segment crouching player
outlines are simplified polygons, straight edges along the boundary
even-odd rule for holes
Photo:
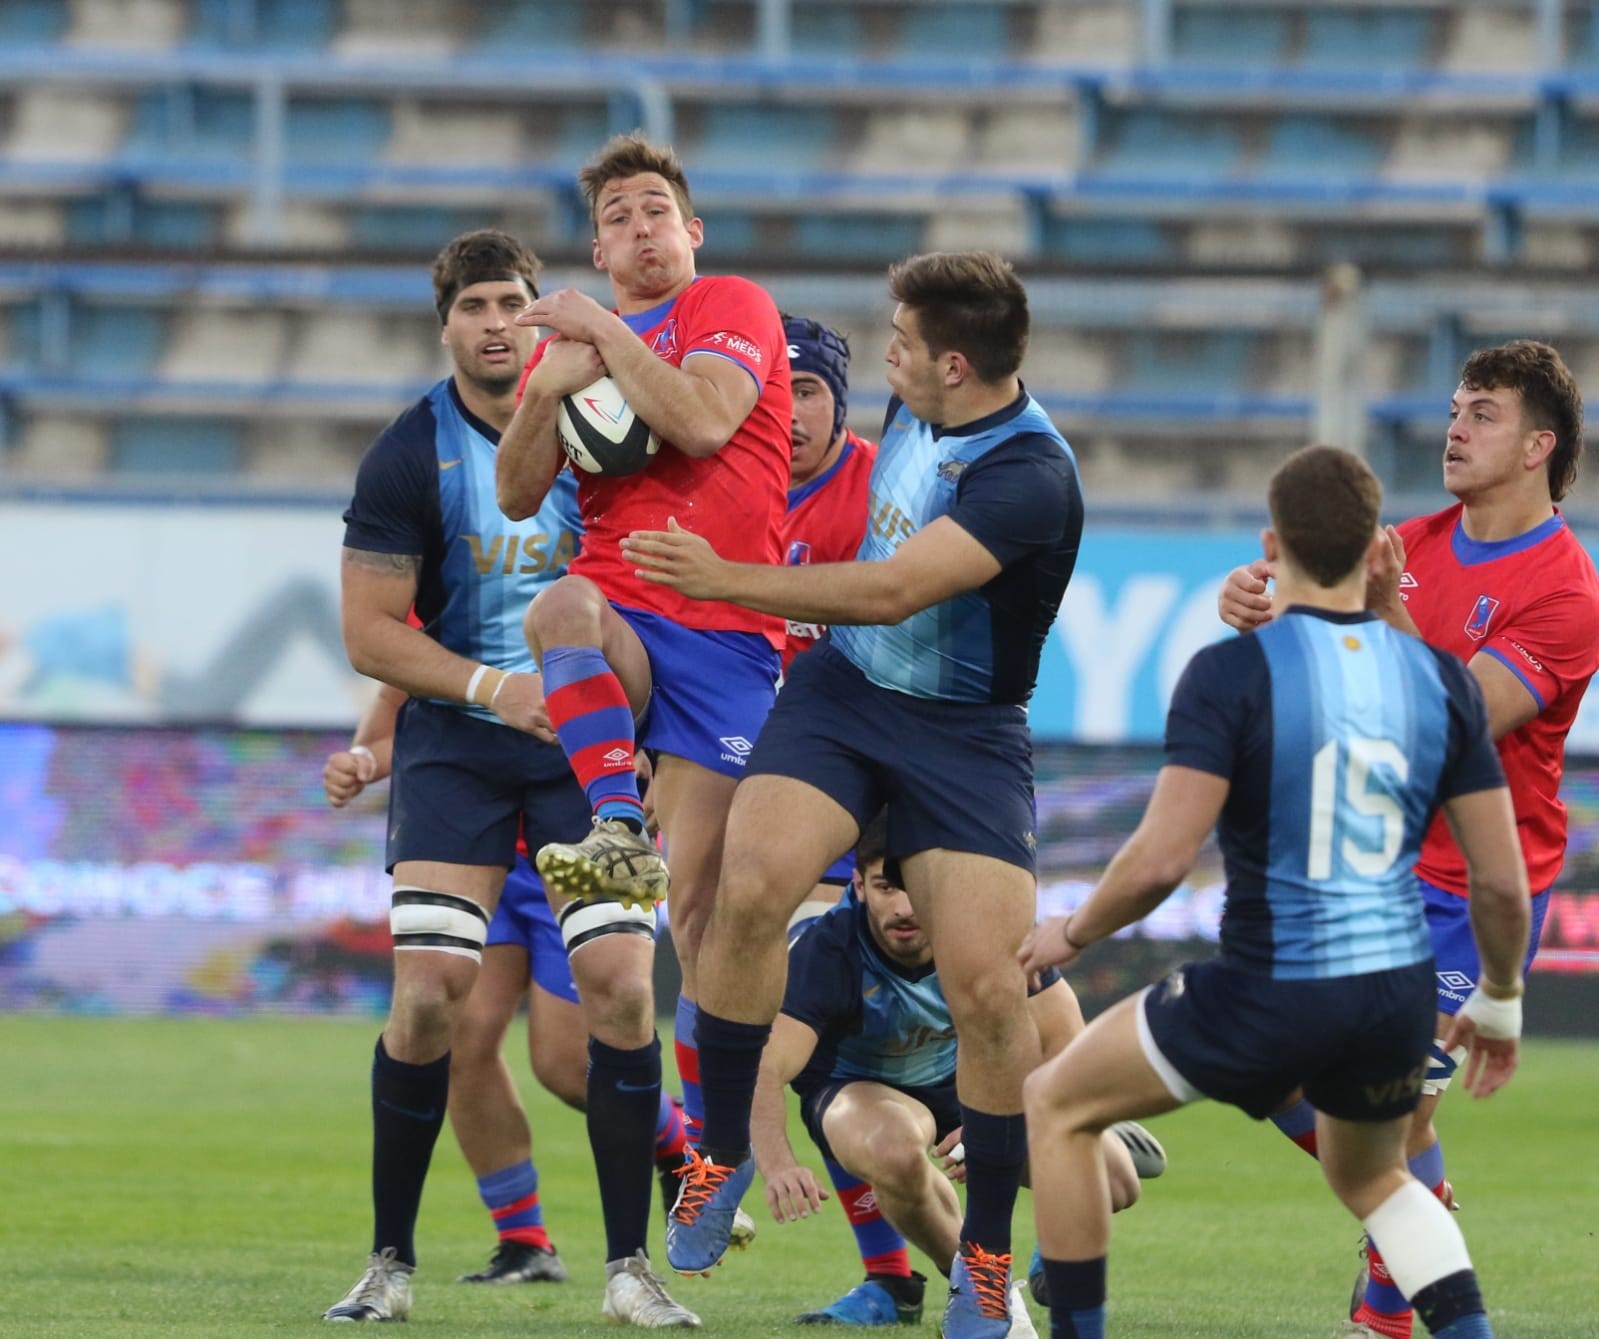
[[[1077,912],[1036,926],[1019,955],[1028,973],[1071,964],[1088,946],[1154,910],[1185,875],[1214,823],[1228,875],[1218,960],[1188,966],[1110,1010],[1025,1083],[1029,1147],[1054,1339],[1099,1339],[1104,1334],[1109,1205],[1100,1134],[1113,1120],[1164,1113],[1203,1096],[1228,1102],[1262,1120],[1299,1086],[1315,1108],[1322,1169],[1334,1193],[1364,1225],[1430,1333],[1452,1339],[1492,1336],[1464,1239],[1448,1211],[1405,1168],[1405,1133],[1421,1093],[1433,1037],[1433,966],[1423,906],[1412,868],[1427,825],[1441,802],[1469,867],[1471,920],[1484,971],[1446,1040],[1469,1047],[1465,1088],[1486,1097],[1510,1078],[1518,1058],[1522,961],[1529,933],[1528,889],[1508,789],[1491,740],[1481,691],[1457,659],[1393,629],[1364,609],[1367,559],[1377,550],[1380,487],[1361,460],[1335,448],[1311,447],[1292,456],[1272,478],[1265,558],[1277,564],[1279,616],[1257,633],[1203,649],[1188,666],[1171,700],[1164,765],[1142,822]]]
[[[958,1137],[961,1117],[955,1082],[957,1038],[927,935],[918,923],[907,894],[885,872],[886,823],[880,818],[867,827],[856,849],[855,896],[815,921],[792,944],[786,997],[762,1057],[753,1112],[753,1151],[774,1217],[781,1222],[807,1217],[826,1197],[809,1168],[798,1165],[787,1136],[784,1084],[793,1083],[807,1129],[821,1152],[855,1233],[867,1277],[833,1304],[798,1317],[801,1324],[886,1325],[921,1321],[925,1278],[911,1269],[905,1237],[922,1250],[946,1278],[959,1246],[961,1211],[955,1190],[927,1155],[936,1143],[947,1149]],[[1029,1001],[1045,1055],[1057,1053],[1082,1027],[1081,1014],[1070,988],[1051,970]],[[1124,1208],[1139,1197],[1138,1171],[1116,1132],[1104,1135],[1114,1209]],[[1033,1333],[1017,1284],[1011,1306],[1013,1339]],[[1160,1160],[1146,1172],[1155,1176],[1165,1165],[1157,1143],[1135,1125],[1126,1134]]]

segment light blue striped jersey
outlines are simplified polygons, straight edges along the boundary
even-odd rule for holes
[[[946,516],[979,541],[1004,567],[988,584],[934,605],[893,626],[834,626],[831,643],[877,685],[927,699],[1015,704],[1025,702],[1033,690],[1041,650],[1076,562],[1083,521],[1083,503],[1074,454],[1039,405],[1023,391],[1009,406],[978,421],[948,430],[916,420],[897,399],[893,401],[871,478],[869,524],[857,557],[864,561],[886,560],[917,531]]]
[[[452,380],[446,378],[391,423],[368,450],[359,468],[353,500],[345,515],[347,548],[421,557],[415,610],[426,631],[450,651],[512,673],[537,671],[522,631],[522,617],[535,594],[565,572],[581,541],[581,523],[573,475],[562,470],[538,512],[523,521],[510,521],[499,509],[494,486],[498,432],[464,407]],[[487,708],[444,703],[484,719],[499,721]]]
[[[1228,878],[1221,936],[1221,957],[1235,966],[1281,979],[1316,979],[1371,973],[1427,961],[1432,952],[1413,868],[1426,827],[1440,802],[1456,795],[1505,785],[1480,692],[1461,662],[1365,614],[1345,614],[1295,607],[1254,633],[1208,647],[1193,657],[1173,695],[1167,726],[1167,761],[1228,778],[1231,787],[1217,829]]]

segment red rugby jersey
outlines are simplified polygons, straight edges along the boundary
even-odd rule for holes
[[[720,356],[738,364],[753,378],[760,394],[754,408],[727,443],[707,459],[694,459],[663,440],[658,456],[640,474],[616,479],[577,471],[584,532],[581,551],[568,570],[593,579],[613,602],[662,615],[685,627],[705,630],[759,632],[778,648],[784,642],[783,619],[726,603],[693,601],[665,587],[640,580],[620,555],[619,541],[634,530],[665,530],[669,517],[708,540],[722,557],[733,561],[774,564],[781,561],[780,533],[788,487],[792,407],[787,344],[778,310],[771,297],[754,282],[734,276],[700,277],[677,297],[623,320],[662,358],[677,367],[690,355]],[[541,342],[523,372],[522,386],[544,351]]]
[[[787,513],[782,530],[784,560],[791,565],[853,561],[863,539],[868,516],[870,477],[876,454],[876,445],[848,431],[840,457],[820,475],[789,492]],[[820,625],[789,622],[781,659],[785,672],[795,655],[813,645],[825,629]]]
[[[1424,640],[1465,660],[1488,653],[1511,670],[1539,703],[1539,715],[1497,742],[1510,789],[1532,892],[1547,891],[1560,872],[1567,840],[1566,808],[1559,798],[1565,741],[1584,692],[1599,663],[1599,576],[1589,555],[1559,515],[1521,536],[1489,543],[1470,540],[1461,525],[1461,504],[1434,515],[1408,521],[1397,527],[1407,551],[1400,593]],[[1440,812],[1426,836],[1416,870],[1421,877],[1440,888],[1463,896],[1467,893],[1466,864]]]

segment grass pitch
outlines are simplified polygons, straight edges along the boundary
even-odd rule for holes
[[[33,1338],[323,1334],[319,1315],[356,1280],[369,1244],[369,1142],[367,1074],[377,1023],[318,1020],[127,1020],[0,1016],[0,1335]],[[1226,1109],[1203,1105],[1154,1122],[1172,1167],[1115,1226],[1110,1331],[1121,1339],[1261,1339],[1333,1333],[1356,1266],[1357,1232],[1304,1157],[1273,1131]],[[1502,1339],[1583,1339],[1599,1332],[1599,1175],[1591,1150],[1599,1099],[1599,1044],[1543,1041],[1529,1044],[1521,1072],[1508,1090],[1483,1104],[1452,1095],[1442,1118],[1449,1172],[1466,1207],[1462,1219]],[[573,1277],[568,1284],[479,1289],[453,1280],[486,1260],[494,1241],[471,1179],[448,1133],[440,1141],[422,1210],[413,1330],[453,1336],[615,1335],[599,1318],[603,1244],[582,1120],[523,1078],[548,1225]],[[718,1335],[798,1337],[792,1316],[834,1298],[859,1278],[851,1236],[835,1203],[819,1219],[778,1227],[765,1211],[758,1184],[747,1203],[761,1224],[760,1239],[705,1280],[669,1278],[669,1288]],[[1020,1260],[1032,1249],[1031,1209],[1024,1191],[1015,1244]],[[934,1334],[943,1294],[931,1285],[922,1333]],[[513,1072],[525,1075],[519,1027],[512,1030]],[[652,1253],[663,1259],[658,1218]]]

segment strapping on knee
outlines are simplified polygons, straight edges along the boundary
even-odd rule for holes
[[[471,898],[416,887],[396,885],[391,901],[390,925],[396,951],[425,950],[465,957],[480,965],[489,922],[489,914]]]
[[[643,908],[619,902],[602,900],[569,903],[558,915],[557,921],[569,958],[585,945],[605,936],[614,934],[637,935],[653,941],[656,935],[656,917],[653,908]]]

